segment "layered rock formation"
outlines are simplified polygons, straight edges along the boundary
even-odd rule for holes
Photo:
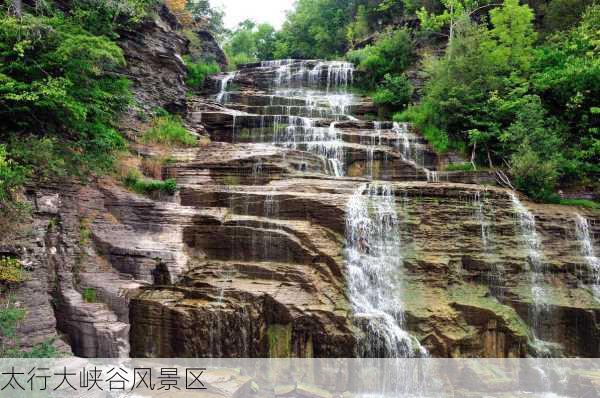
[[[234,74],[213,76],[205,87],[206,97],[187,99],[187,126],[210,136],[212,143],[198,148],[174,151],[163,175],[177,180],[180,190],[174,198],[143,198],[106,181],[37,191],[37,204],[38,219],[47,219],[40,229],[34,288],[52,295],[58,328],[77,356],[188,357],[319,357],[424,355],[447,357],[598,356],[600,344],[597,255],[600,215],[581,209],[535,204],[519,199],[509,190],[496,186],[493,173],[438,172],[439,158],[410,125],[364,121],[373,110],[368,101],[348,93],[353,73],[352,65],[336,62],[286,60],[249,65]],[[96,292],[94,303],[84,300],[86,288]],[[46,296],[40,309],[50,313],[50,299]],[[52,318],[39,328],[52,334]],[[32,312],[28,319],[42,318]]]
[[[190,122],[204,125],[214,143],[200,150],[175,154],[179,161],[165,170],[165,176],[175,177],[181,186],[179,202],[183,206],[224,214],[221,220],[201,221],[183,231],[183,240],[193,260],[179,282],[168,288],[146,288],[132,300],[132,309],[132,354],[140,356],[345,356],[360,353],[361,335],[368,332],[369,314],[355,314],[355,301],[348,289],[345,246],[349,198],[371,180],[389,180],[399,221],[401,268],[396,272],[393,288],[403,292],[394,298],[406,331],[418,339],[431,355],[496,357],[542,355],[552,349],[553,355],[597,356],[599,337],[597,319],[599,306],[590,287],[593,277],[581,250],[581,242],[576,233],[577,211],[585,215],[594,226],[599,216],[582,210],[526,203],[534,215],[545,266],[541,277],[548,293],[540,315],[534,316],[531,253],[509,190],[492,186],[495,177],[485,173],[436,173],[437,157],[409,126],[359,121],[348,115],[369,108],[363,100],[344,93],[351,80],[351,67],[340,64],[290,60],[250,65],[235,74],[218,76],[206,86],[221,103],[197,99],[190,104]],[[592,239],[598,236],[593,226]]]

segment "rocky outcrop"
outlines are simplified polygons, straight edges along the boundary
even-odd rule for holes
[[[181,55],[187,52],[188,42],[175,31],[177,25],[167,8],[163,6],[154,18],[145,19],[134,29],[120,32],[119,45],[123,50],[127,66],[124,73],[133,83],[132,87],[136,104],[139,109],[147,112],[158,107],[164,108],[171,112],[178,113],[185,111],[186,107],[185,97],[186,93],[185,79],[187,75],[187,71]]]
[[[414,339],[433,357],[515,357],[551,355],[598,357],[600,340],[597,276],[583,247],[581,219],[586,219],[588,243],[598,246],[600,214],[584,209],[519,202],[512,192],[494,185],[494,176],[488,173],[446,173],[436,170],[443,162],[411,125],[356,120],[353,115],[369,108],[368,102],[338,89],[349,84],[347,66],[336,63],[286,61],[246,66],[226,84],[214,77],[206,86],[219,97],[187,99],[186,126],[209,137],[211,142],[197,148],[173,151],[162,170],[163,178],[175,178],[180,189],[175,196],[154,200],[134,194],[109,181],[39,190],[35,199],[39,237],[31,241],[32,251],[11,250],[39,270],[29,289],[50,294],[26,302],[40,335],[53,335],[54,320],[49,315],[51,296],[57,327],[76,355],[108,357],[345,357],[368,353],[390,354],[390,350],[365,350],[362,344],[383,347],[386,333],[368,333],[391,318],[398,330]],[[389,275],[388,289],[358,297],[349,287],[351,254],[361,267],[378,266],[380,261],[398,265]],[[394,311],[377,311],[355,302],[372,294],[393,302]],[[393,255],[382,249],[386,233],[393,233]],[[29,328],[20,332],[33,342],[36,334]],[[360,281],[375,288],[372,275]],[[150,157],[152,152],[140,147],[138,152]]]
[[[200,47],[198,56],[204,60],[213,60],[220,66],[222,70],[226,70],[228,66],[228,62],[227,58],[225,54],[212,33],[206,30],[198,29],[193,32],[197,37],[200,41]]]
[[[131,110],[125,114],[121,124],[122,129],[132,130],[134,135],[141,132],[140,122],[151,112],[158,108],[163,108],[172,113],[184,115],[187,111],[186,94],[188,90],[185,81],[187,77],[187,69],[182,57],[193,52],[194,57],[205,61],[214,60],[225,70],[227,66],[227,59],[215,38],[210,32],[204,30],[190,31],[193,36],[192,42],[186,37],[182,27],[166,5],[159,7],[151,18],[147,18],[131,29],[121,31],[118,44],[122,48],[127,65],[122,74],[131,81],[135,102]]]

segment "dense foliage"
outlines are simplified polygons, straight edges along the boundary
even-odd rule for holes
[[[142,137],[142,142],[149,143],[160,144],[170,146],[193,146],[197,144],[197,140],[183,125],[179,117],[166,114],[164,114],[154,118],[152,126]]]
[[[0,139],[3,143],[0,166],[3,177],[0,196],[5,198],[11,194],[10,190],[31,176],[42,177],[70,172],[82,175],[88,171],[107,170],[111,165],[116,151],[124,147],[124,141],[114,127],[117,116],[130,102],[129,82],[117,73],[124,64],[123,52],[114,41],[116,28],[121,24],[141,19],[155,0],[104,1],[90,0],[74,0],[72,11],[67,14],[54,7],[52,2],[44,2],[47,6],[21,10],[18,15],[5,9],[0,12],[0,106],[3,122],[0,126]]]
[[[383,81],[384,76],[391,74],[401,74],[414,61],[413,48],[413,44],[408,31],[400,28],[399,30],[384,32],[374,44],[366,46],[362,49],[351,51],[346,55],[347,59],[355,64],[361,73],[363,81],[361,83],[369,88],[373,88],[379,83]]]
[[[204,82],[206,77],[211,74],[215,74],[220,72],[220,66],[213,60],[208,62],[202,61],[196,62],[190,57],[185,56],[185,61],[188,75],[186,81],[187,86],[193,89],[200,89]]]
[[[274,58],[274,52],[276,44],[276,30],[269,24],[265,23],[256,25],[253,21],[248,20],[239,24],[238,28],[231,33],[224,47],[231,68],[235,69],[237,65],[254,62],[261,60],[268,60]]]
[[[597,183],[600,170],[599,165],[600,132],[598,128],[598,109],[600,94],[600,61],[597,35],[600,25],[600,7],[594,5],[585,14],[580,24],[565,33],[551,35],[546,42],[536,47],[536,34],[533,23],[534,14],[528,6],[519,4],[517,0],[505,0],[503,6],[490,11],[490,24],[476,24],[466,17],[455,23],[453,37],[445,56],[430,60],[428,67],[430,78],[422,103],[399,116],[399,120],[407,119],[418,123],[430,141],[439,149],[471,147],[480,162],[503,166],[507,165],[515,179],[516,185],[538,200],[552,200],[557,183]]]

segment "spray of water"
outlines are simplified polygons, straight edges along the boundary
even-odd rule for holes
[[[405,330],[405,324],[401,284],[397,279],[402,273],[403,265],[400,223],[396,209],[395,195],[391,184],[372,183],[360,187],[351,197],[347,205],[346,232],[348,244],[347,253],[349,295],[354,311],[356,321],[365,333],[359,343],[359,355],[366,357],[403,357],[426,356],[427,352],[414,337]]]

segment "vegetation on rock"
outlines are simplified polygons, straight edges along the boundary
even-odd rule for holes
[[[144,195],[163,194],[172,195],[176,193],[177,189],[177,185],[176,181],[172,179],[163,180],[155,180],[146,178],[143,176],[137,170],[133,170],[127,175],[124,180],[125,185],[135,192]]]
[[[183,125],[181,119],[176,116],[171,115],[167,113],[158,115],[153,119],[152,126],[142,137],[142,142],[147,143],[161,144],[169,146],[195,146],[197,143],[197,139]]]

